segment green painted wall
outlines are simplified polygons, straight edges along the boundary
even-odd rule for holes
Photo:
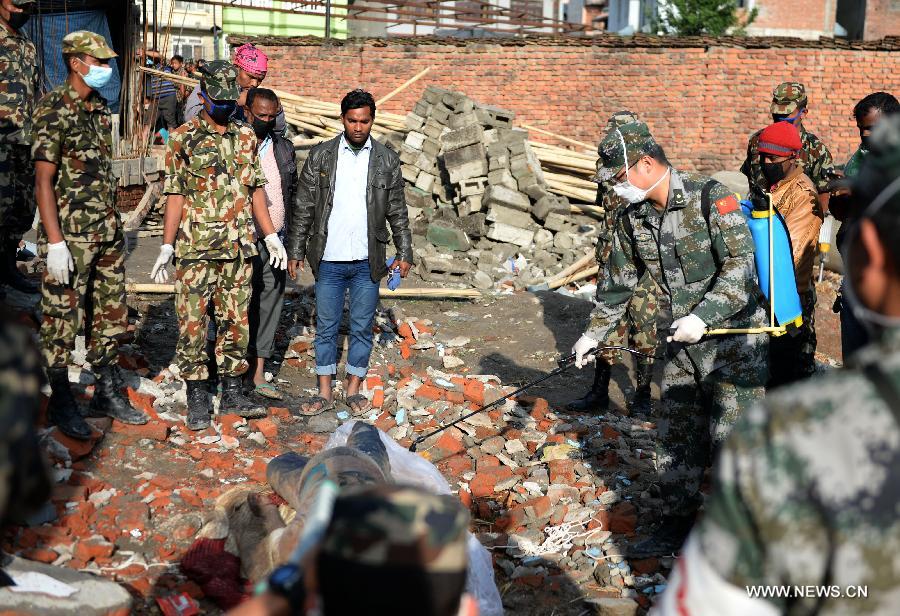
[[[256,0],[252,3],[262,8],[252,9],[231,7],[223,9],[223,30],[227,34],[291,36],[302,36],[306,35],[323,36],[325,27],[324,6],[311,6],[301,2],[282,0]],[[346,13],[345,9],[332,9],[331,34],[333,38],[347,38],[347,22],[341,17]],[[266,8],[289,8],[301,10],[321,12],[321,15],[300,15],[268,10]],[[347,3],[338,0],[341,5]]]

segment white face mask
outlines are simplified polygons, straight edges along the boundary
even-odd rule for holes
[[[859,233],[858,225],[860,220],[864,217],[870,218],[900,191],[900,178],[897,178],[882,191],[863,212],[855,224],[855,228],[850,231],[844,241],[843,254],[847,254],[847,264],[842,291],[854,314],[870,335],[875,335],[879,330],[900,327],[900,317],[884,315],[865,306],[859,298],[853,286],[851,271],[852,267],[850,262],[852,253],[850,245],[853,240]]]
[[[639,203],[646,200],[649,193],[654,189],[668,176],[670,169],[667,170],[652,186],[647,189],[642,189],[632,184],[628,176],[628,168],[627,148],[621,132],[617,129],[623,148],[623,153],[625,162],[626,178],[624,181],[613,186],[614,192],[621,198],[632,204]]]

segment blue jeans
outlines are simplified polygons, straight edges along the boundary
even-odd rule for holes
[[[379,297],[379,285],[371,280],[370,268],[367,260],[347,262],[331,262],[323,260],[319,265],[316,286],[317,330],[315,339],[316,375],[336,375],[337,345],[340,324],[342,319],[345,294],[349,288],[350,298],[350,339],[346,367],[347,374],[364,378],[367,373],[369,359],[373,344],[373,321]]]

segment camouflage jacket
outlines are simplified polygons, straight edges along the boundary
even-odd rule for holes
[[[694,531],[705,559],[725,580],[741,589],[746,585],[805,585],[867,586],[869,598],[768,598],[781,614],[896,614],[900,585],[900,569],[896,568],[900,531],[900,417],[866,372],[877,366],[889,387],[900,388],[900,330],[886,331],[880,342],[856,353],[852,365],[775,392],[741,417],[723,448],[716,468],[716,481],[702,522]]]
[[[672,168],[668,203],[664,212],[660,212],[648,201],[630,205],[616,218],[609,257],[600,276],[595,304],[587,334],[602,342],[613,332],[625,313],[627,305],[644,272],[650,275],[660,290],[660,303],[668,306],[673,320],[694,313],[711,328],[742,328],[763,325],[764,313],[758,302],[760,293],[756,282],[753,241],[736,197],[724,186],[715,181],[710,193],[710,213],[708,222],[704,217],[701,206],[702,189],[711,180],[705,176],[678,172]],[[711,351],[703,345],[716,345],[716,340],[693,345],[699,354],[708,356]],[[728,363],[729,359],[723,355],[711,359],[717,364]],[[743,339],[743,336],[727,336],[728,340]],[[737,352],[743,343],[734,346]]]
[[[800,157],[803,164],[805,173],[813,182],[820,193],[827,192],[827,186],[829,181],[828,172],[834,170],[834,163],[830,151],[815,135],[802,128],[800,130],[802,146]],[[757,131],[748,141],[747,156],[740,170],[748,179],[751,186],[756,186],[764,190],[768,190],[768,183],[763,174],[759,158],[758,145],[759,136],[762,131]]]
[[[177,258],[210,260],[235,258],[240,254],[247,257],[256,255],[256,237],[251,202],[251,189],[262,186],[266,183],[256,151],[256,136],[251,128],[239,122],[231,121],[221,136],[201,114],[171,132],[166,157],[165,193],[183,195],[185,201],[175,247]]]
[[[39,90],[39,77],[37,68],[36,51],[35,45],[19,32],[11,32],[0,25],[0,67],[2,71],[0,78],[0,143],[23,145],[32,145],[32,117]]]
[[[65,237],[74,241],[111,241],[116,237],[120,224],[120,218],[115,203],[117,182],[112,165],[112,131],[111,116],[105,100],[95,91],[84,101],[66,81],[44,97],[37,107],[34,118],[34,139],[32,154],[35,161],[46,161],[58,166],[55,184],[60,225]]]
[[[597,262],[601,267],[609,258],[612,245],[612,235],[617,215],[629,204],[616,195],[612,188],[612,182],[601,182],[598,186],[596,204],[604,209],[602,224],[598,236],[595,254]]]

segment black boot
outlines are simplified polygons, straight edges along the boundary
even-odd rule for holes
[[[148,423],[149,418],[144,412],[134,408],[122,394],[122,384],[120,375],[115,365],[94,368],[96,382],[94,395],[90,407],[92,414],[106,415],[123,423],[135,425],[142,425]]]
[[[680,550],[692,528],[696,515],[687,516],[664,516],[658,528],[651,537],[628,547],[627,554],[629,558],[638,559],[677,554]]]
[[[567,410],[575,412],[580,412],[603,411],[608,409],[609,405],[609,396],[608,392],[611,373],[611,367],[607,362],[597,357],[593,384],[591,389],[584,397],[574,400],[566,405]]]
[[[186,425],[189,430],[195,431],[204,430],[210,426],[210,415],[212,410],[206,380],[186,380],[187,391],[188,417],[187,415]]]
[[[2,262],[0,265],[3,269],[3,281],[12,288],[24,293],[31,294],[36,294],[40,292],[40,287],[21,273],[17,266],[16,255],[18,245],[18,241],[9,240],[3,248],[2,253]]]
[[[651,415],[652,411],[651,381],[652,377],[652,363],[647,361],[640,360],[637,364],[636,369],[636,389],[634,395],[628,405],[629,412],[632,414]]]
[[[222,393],[220,401],[220,413],[225,414],[236,414],[242,417],[249,418],[261,418],[267,416],[267,409],[263,406],[258,405],[245,396],[242,390],[242,378],[239,376],[221,376],[222,389]]]
[[[47,368],[47,374],[51,387],[52,393],[48,403],[49,420],[58,427],[61,432],[67,436],[81,440],[89,440],[92,435],[92,429],[82,416],[72,393],[69,381],[67,368]]]

